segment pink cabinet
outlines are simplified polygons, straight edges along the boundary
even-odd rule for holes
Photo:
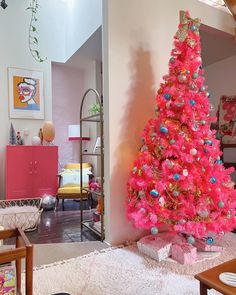
[[[58,146],[7,146],[6,151],[6,199],[12,199],[29,198],[40,197],[45,194],[56,195],[57,189],[58,158]]]

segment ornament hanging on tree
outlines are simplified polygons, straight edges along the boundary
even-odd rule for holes
[[[170,231],[185,235],[187,243],[194,244],[197,239],[208,238],[211,231],[216,236],[236,228],[236,192],[233,187],[230,176],[234,168],[225,169],[220,160],[221,152],[219,146],[219,142],[211,131],[210,126],[214,119],[210,114],[209,93],[204,79],[202,66],[199,29],[200,23],[199,19],[191,19],[188,12],[182,14],[178,31],[174,38],[174,48],[171,53],[168,74],[163,77],[164,81],[157,92],[156,101],[156,107],[158,111],[158,116],[149,120],[142,134],[143,144],[147,149],[141,149],[133,167],[142,167],[146,164],[149,169],[142,169],[142,174],[131,172],[128,184],[127,215],[136,227],[147,229],[155,235],[161,226],[166,225]],[[144,209],[146,214],[140,214],[140,208]],[[155,131],[155,140],[150,136]],[[137,198],[141,190],[143,197]],[[209,238],[208,243],[213,241]]]

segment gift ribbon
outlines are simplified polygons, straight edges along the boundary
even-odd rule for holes
[[[180,26],[176,34],[177,38],[182,42],[184,42],[188,35],[188,31],[189,27],[190,24],[196,26],[196,30],[195,33],[198,33],[201,22],[201,21],[199,18],[193,19],[188,16],[188,13],[184,12],[181,12],[180,19]],[[188,43],[192,48],[195,44],[195,41],[192,39],[188,39]]]

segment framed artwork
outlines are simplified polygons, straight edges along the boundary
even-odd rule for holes
[[[43,84],[43,72],[34,71],[22,69],[12,68],[8,68],[9,92],[9,112],[10,118],[35,119],[44,119],[44,107]]]
[[[222,143],[227,144],[236,143],[236,96],[222,96],[220,101],[219,112],[219,130]]]

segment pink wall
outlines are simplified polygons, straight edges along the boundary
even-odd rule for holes
[[[66,163],[71,162],[75,162],[79,161],[79,142],[72,142],[68,140],[68,125],[73,124],[79,124],[79,114],[80,106],[84,89],[84,80],[83,71],[76,68],[72,68],[64,65],[54,64],[53,62],[52,67],[52,111],[53,121],[55,125],[56,133],[56,137],[54,143],[59,146],[59,163],[62,168]]]

